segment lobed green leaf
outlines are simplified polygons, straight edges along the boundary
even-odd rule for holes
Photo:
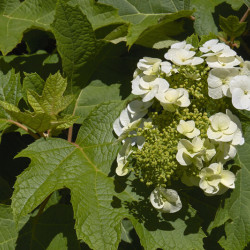
[[[225,18],[222,16],[220,16],[219,20],[220,28],[230,37],[234,38],[238,37],[242,35],[246,28],[247,24],[246,22],[240,22],[238,17],[234,16],[229,16],[226,18]]]

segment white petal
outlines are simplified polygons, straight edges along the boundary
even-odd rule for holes
[[[118,137],[119,136],[122,134],[123,131],[122,128],[123,127],[121,123],[120,122],[120,118],[117,118],[113,124],[113,127],[114,131]]]
[[[234,88],[236,89],[231,90],[232,98],[232,103],[235,108],[240,109],[245,109],[242,106],[241,100],[244,95],[244,91],[243,90],[239,88]]]
[[[235,188],[235,183],[234,183],[236,178],[235,177],[234,173],[230,172],[232,171],[227,170],[223,170],[221,174],[222,177],[221,182],[223,185],[229,188]]]
[[[198,65],[204,62],[204,59],[203,59],[199,57],[194,57],[192,60],[191,66],[192,65]]]
[[[219,99],[223,97],[223,92],[221,87],[217,87],[219,88],[208,88],[208,93],[209,97],[213,98],[214,99]]]

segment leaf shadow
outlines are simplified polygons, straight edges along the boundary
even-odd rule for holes
[[[178,212],[173,214],[161,213],[154,208],[151,204],[149,197],[153,189],[148,187],[137,179],[130,181],[128,179],[130,177],[124,178],[117,177],[114,182],[117,191],[122,191],[126,188],[137,196],[133,201],[121,201],[117,196],[114,200],[117,206],[119,199],[119,207],[124,206],[129,212],[138,222],[143,224],[145,228],[149,231],[163,230],[164,231],[175,231],[175,224],[178,220],[182,220],[185,222],[186,226],[184,233],[184,235],[193,234],[197,233],[200,229],[201,225],[200,216],[196,213],[194,214],[190,212],[188,203],[185,197],[181,197],[183,205],[182,209]]]
[[[62,245],[62,241],[67,242],[68,249],[80,249],[80,243],[77,239],[74,227],[73,211],[71,206],[66,205],[62,204],[58,204],[51,206],[47,209],[38,217],[31,217],[25,225],[20,229],[18,237],[16,243],[16,250],[29,249],[40,249],[43,245],[43,249],[47,249],[51,242],[55,240],[58,244],[58,240]]]

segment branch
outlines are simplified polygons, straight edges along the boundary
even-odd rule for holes
[[[10,119],[8,120],[7,121],[13,124],[22,129],[31,135],[34,139],[38,139],[40,138],[37,134],[33,132],[28,128],[22,124],[16,121]]]
[[[242,17],[240,21],[240,23],[244,22],[248,16],[250,11],[250,9],[249,7]]]
[[[68,130],[68,139],[67,137],[68,142],[72,142],[73,128],[73,124]]]

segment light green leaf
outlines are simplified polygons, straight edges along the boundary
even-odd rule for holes
[[[227,3],[231,5],[234,10],[239,10],[240,8],[244,3],[245,1],[245,3],[249,0],[226,0]]]
[[[98,64],[98,60],[101,60],[97,56],[99,51],[106,43],[103,41],[96,40],[95,35],[92,28],[90,23],[86,17],[78,7],[74,7],[70,6],[59,0],[56,9],[55,19],[52,25],[52,29],[56,39],[57,43],[57,48],[62,59],[62,63],[63,69],[70,83],[70,91],[76,93],[72,89],[72,85],[76,86],[81,87],[85,85],[96,68]]]
[[[59,72],[55,73],[57,74],[51,75],[49,76],[45,83],[41,96],[36,92],[32,90],[28,90],[27,95],[28,101],[30,105],[31,105],[35,112],[40,113],[45,113],[50,115],[53,116],[57,115],[69,105],[73,100],[73,96],[71,95],[63,96],[67,86],[67,80],[63,78]]]
[[[192,34],[191,36],[186,39],[186,41],[189,45],[190,44],[196,48],[198,48],[199,42],[199,38],[197,34]]]
[[[119,147],[113,135],[112,126],[113,122],[119,115],[124,103],[120,101],[114,101],[100,105],[94,110],[84,122],[79,131],[76,143],[70,143],[61,139],[40,139],[30,145],[17,156],[31,158],[31,165],[18,177],[14,187],[15,189],[12,199],[12,207],[17,221],[36,207],[53,191],[66,187],[71,190],[71,201],[76,222],[75,227],[78,238],[85,241],[93,249],[116,249],[121,239],[121,222],[124,217],[130,219],[135,227],[145,249],[154,249],[158,247],[166,249],[171,242],[173,237],[176,244],[176,249],[183,249],[184,244],[186,249],[192,249],[194,242],[198,249],[202,249],[202,239],[204,235],[198,225],[195,230],[199,233],[193,234],[182,219],[188,220],[182,216],[178,219],[171,216],[165,220],[158,218],[157,213],[150,204],[147,195],[146,199],[136,194],[137,187],[131,187],[133,180],[124,191],[124,181],[110,177],[111,171],[111,166],[117,154]],[[185,233],[185,239],[184,243],[179,241],[180,237],[184,237]],[[194,217],[190,213],[188,219]],[[143,224],[137,221],[143,220]],[[182,212],[185,214],[186,209]]]
[[[231,196],[225,200],[218,211],[215,218],[213,223],[210,226],[210,231],[214,228],[223,225],[225,222],[225,230],[226,236],[221,238],[219,241],[220,245],[226,250],[235,250],[244,249],[250,241],[250,195],[249,197],[250,187],[249,183],[250,177],[250,157],[249,153],[250,147],[250,125],[245,130],[244,137],[245,135],[245,145],[238,147],[238,162],[241,168],[236,176],[237,180],[235,184],[235,188],[231,194]]]
[[[73,125],[77,118],[69,115],[67,115],[63,117],[58,117],[52,116],[49,114],[42,112],[31,112],[29,111],[21,112],[19,108],[13,105],[6,102],[0,101],[0,104],[11,117],[13,120],[18,122],[26,126],[32,130],[39,133],[42,133],[49,130],[54,130],[57,134],[62,130],[67,128]]]
[[[109,0],[101,0],[102,3],[109,4],[115,7],[119,10],[119,15],[126,21],[130,23],[128,31],[127,40],[127,45],[132,46],[139,38],[142,42],[143,38],[147,39],[149,33],[151,33],[155,30],[160,29],[166,31],[167,33],[166,36],[170,35],[168,32],[173,32],[175,28],[169,28],[167,25],[164,30],[165,25],[178,19],[183,17],[187,17],[191,15],[193,11],[189,11],[189,1],[184,0],[164,1],[143,1]],[[163,40],[166,40],[166,37]]]
[[[236,38],[242,35],[246,28],[247,24],[246,22],[240,22],[238,17],[234,16],[229,16],[226,18],[220,16],[219,21],[220,26],[223,31],[230,37]]]
[[[157,42],[154,44],[153,44],[152,48],[157,49],[163,49],[168,48],[173,44],[178,42],[178,40],[173,40],[169,38],[169,39]]]
[[[45,83],[41,96],[31,89],[27,89],[27,97],[28,101],[32,108],[33,108],[34,112],[26,111],[22,112],[18,107],[8,102],[2,101],[0,99],[0,105],[8,114],[13,120],[25,125],[36,132],[40,133],[44,132],[48,130],[53,130],[58,134],[62,130],[67,128],[73,125],[77,118],[71,115],[59,116],[59,113],[65,109],[73,100],[73,96],[71,95],[63,96],[67,86],[67,81],[58,73],[49,76]],[[43,82],[38,76],[33,74],[32,76],[32,80],[34,84],[32,88],[40,91],[40,88]],[[28,78],[25,88],[26,88],[33,83]]]
[[[0,4],[0,51],[5,55],[13,49],[14,49],[17,44],[21,42],[24,31],[32,27],[36,27],[44,29],[49,29],[49,25],[53,20],[54,16],[54,12],[56,1],[52,0],[26,0],[22,3],[18,0],[2,0]]]
[[[63,121],[61,122],[56,121],[56,119],[45,113],[38,113],[26,111],[25,112],[21,112],[19,108],[14,105],[11,104],[6,102],[0,101],[0,104],[10,116],[13,120],[18,121],[18,122],[27,126],[31,129],[39,133],[45,132],[46,131],[50,129],[56,128],[59,125],[63,123]]]
[[[94,31],[95,30],[106,26],[118,24],[123,24],[124,20],[118,15],[118,10],[111,6],[100,3],[93,0],[70,0],[72,1],[68,2],[70,5],[74,6],[78,5],[83,13],[85,15],[86,15],[92,26]]]
[[[31,90],[35,91],[38,95],[41,95],[42,93],[43,87],[44,89],[45,81],[36,73],[30,73],[32,74],[25,73],[25,77],[23,81],[23,94],[26,101],[27,101],[27,90]]]
[[[75,115],[79,116],[79,118],[77,122],[81,124],[85,118],[89,115],[91,111],[101,103],[113,100],[121,100],[120,91],[120,84],[114,84],[110,86],[108,86],[100,82],[96,81],[91,84],[82,90],[79,95],[75,104]]]

